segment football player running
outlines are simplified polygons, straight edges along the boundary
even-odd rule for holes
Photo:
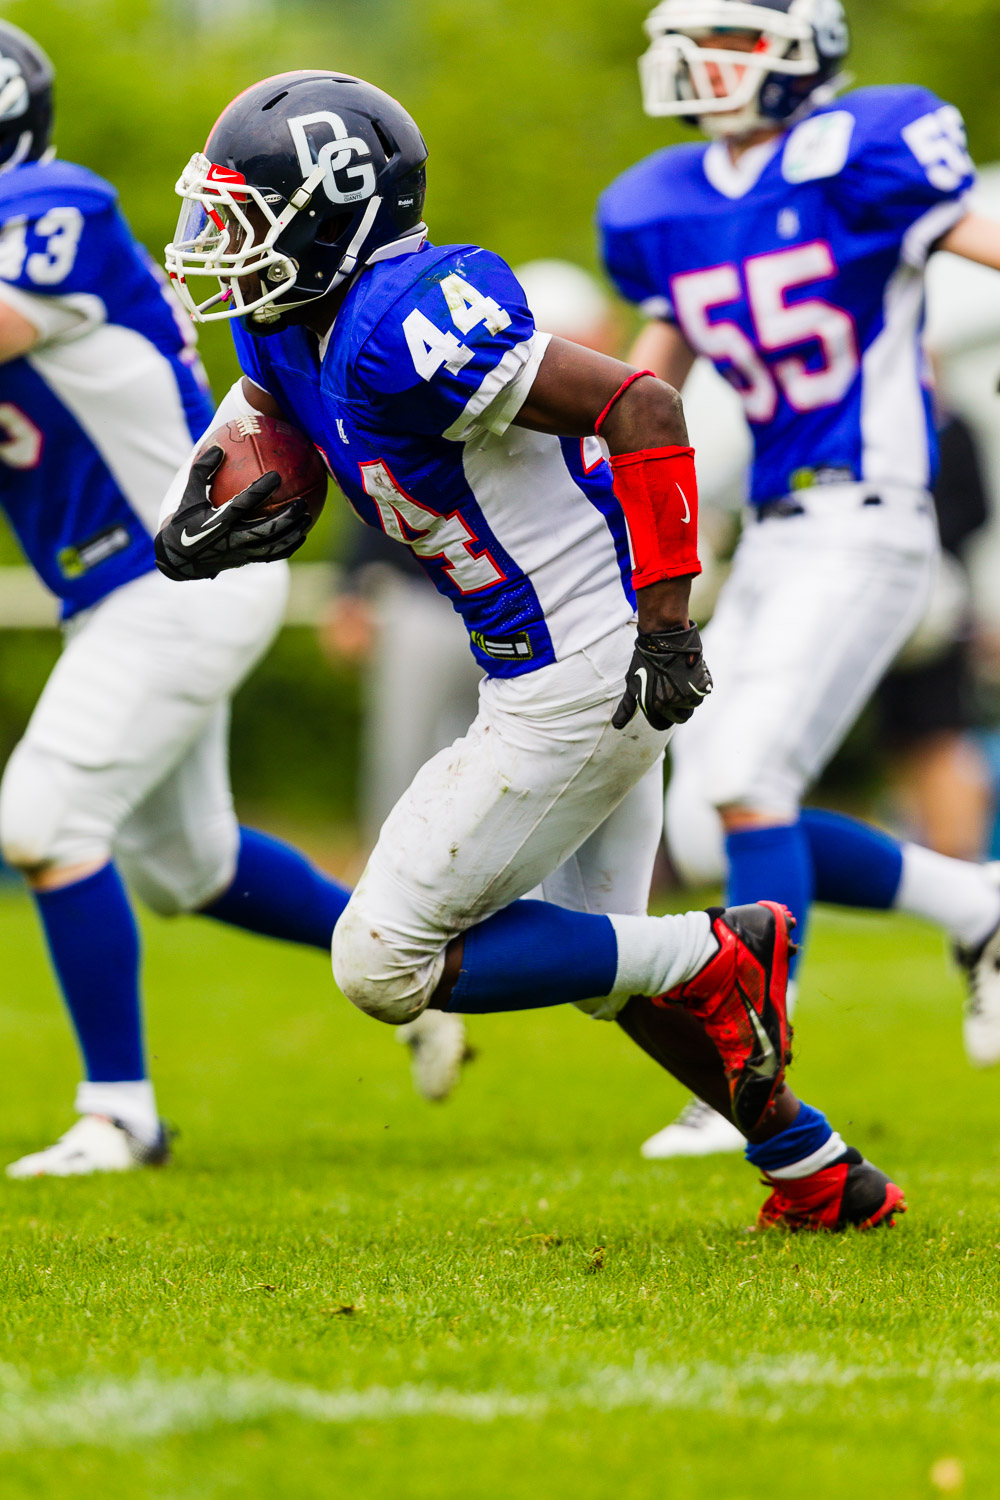
[[[713,699],[675,743],[667,812],[668,843],[682,869],[706,880],[721,878],[724,852],[731,903],[768,895],[791,908],[803,933],[812,901],[907,911],[935,921],[951,935],[970,984],[965,1036],[969,1058],[981,1066],[1000,1061],[1000,891],[987,871],[892,839],[847,817],[799,808],[804,791],[831,757],[925,609],[939,547],[929,489],[937,454],[922,342],[925,261],[941,248],[1000,269],[1000,228],[970,213],[965,198],[974,178],[959,112],[921,87],[870,87],[836,98],[850,38],[840,0],[663,0],[645,23],[651,44],[640,65],[646,112],[695,122],[711,142],[667,148],[625,173],[605,192],[598,211],[607,268],[622,293],[651,317],[632,356],[680,389],[697,355],[707,356],[741,393],[756,445],[745,531],[705,639],[717,685]],[[732,1146],[735,1132],[700,1108],[644,1146],[645,1155],[699,1154]]]
[[[287,567],[258,567],[179,593],[156,572],[152,537],[162,496],[213,412],[188,319],[127,227],[110,186],[81,167],[58,161],[50,144],[53,72],[41,48],[17,28],[0,22],[0,500],[33,567],[62,602],[66,646],[8,766],[0,790],[0,840],[5,860],[26,873],[86,1066],[75,1104],[81,1117],[55,1145],[8,1166],[11,1176],[71,1175],[162,1163],[169,1153],[146,1064],[140,1003],[138,932],[119,869],[153,910],[166,914],[199,910],[236,926],[325,949],[349,894],[287,845],[237,824],[227,775],[229,697],[269,646],[284,616]],[[247,527],[242,540],[280,553],[281,522]]]
[[[409,546],[467,623],[473,652],[487,675],[470,733],[427,763],[387,819],[370,861],[333,936],[333,971],[343,992],[366,1013],[395,1026],[436,1008],[453,1013],[504,1011],[570,1003],[618,1024],[646,1050],[735,1120],[772,1189],[761,1222],[830,1229],[888,1221],[902,1194],[783,1084],[788,1044],[784,994],[790,942],[785,910],[771,903],[652,919],[644,914],[661,818],[661,758],[671,725],[691,717],[712,687],[686,601],[697,567],[695,473],[678,396],[666,385],[615,360],[537,332],[515,276],[499,257],[473,245],[432,247],[422,218],[426,149],[413,119],[381,90],[332,72],[306,71],[263,80],[228,106],[177,185],[185,203],[166,261],[196,318],[230,318],[244,375],[218,413],[262,412],[296,421],[324,452],[337,482],[362,519]],[[160,568],[177,581],[211,576],[240,559],[207,495],[216,454],[187,465],[171,488],[156,545]],[[204,546],[181,544],[204,528]],[[202,297],[199,277],[219,282]],[[545,900],[520,899],[539,886]]]

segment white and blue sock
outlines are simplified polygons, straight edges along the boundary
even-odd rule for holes
[[[119,875],[111,863],[85,879],[53,890],[33,892],[58,980],[84,1059],[86,1078],[79,1086],[76,1107],[82,1113],[104,1114],[120,1121],[149,1145],[156,1139],[159,1128],[153,1088],[147,1077],[139,985],[140,943],[133,913]]]
[[[692,977],[719,951],[707,913],[697,912],[662,918],[608,916],[577,913],[540,901],[520,900],[465,933],[462,971],[452,990],[448,1009],[460,1013],[490,1013],[547,1007],[604,997],[661,994]]]
[[[803,1103],[793,1123],[777,1135],[762,1144],[746,1146],[745,1157],[748,1162],[771,1177],[780,1180],[804,1178],[831,1165],[842,1157],[847,1149],[842,1139],[832,1128],[822,1113]]]
[[[146,1078],[139,981],[140,946],[137,927],[123,884],[112,863],[82,880],[53,890],[33,892],[58,980],[83,1054],[88,1079],[103,1082],[134,1081]]]
[[[202,914],[255,933],[328,950],[335,925],[350,899],[351,891],[323,873],[300,852],[281,840],[248,828],[241,828],[236,872],[228,889],[202,910]]]
[[[748,905],[763,900],[771,900],[785,905],[796,919],[795,939],[801,952],[805,939],[810,911],[813,900],[813,863],[808,842],[801,823],[746,829],[727,834],[726,845],[729,870],[726,894],[726,906]],[[798,955],[793,955],[789,961],[789,974],[794,974]]]
[[[874,909],[896,909],[920,916],[944,928],[955,941],[971,948],[981,944],[1000,923],[1000,891],[980,865],[947,857],[910,843],[903,844],[881,831],[844,815],[809,809],[802,813],[801,823],[807,837],[815,873],[817,899],[841,905]]]

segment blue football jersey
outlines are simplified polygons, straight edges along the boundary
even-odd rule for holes
[[[534,379],[549,339],[536,331],[520,285],[502,259],[475,246],[424,247],[372,264],[349,290],[322,353],[314,335],[299,327],[260,338],[234,324],[237,350],[245,375],[273,396],[319,447],[336,482],[363,521],[407,546],[465,621],[477,661],[493,676],[518,676],[585,648],[634,614],[626,526],[612,489],[610,470],[597,439],[565,440],[512,426]]]
[[[694,350],[708,357],[741,394],[756,444],[751,500],[762,504],[813,484],[850,480],[927,487],[934,473],[936,449],[922,345],[925,261],[932,246],[967,212],[963,201],[974,180],[960,114],[924,89],[906,86],[860,89],[818,110],[784,136],[756,148],[734,165],[723,142],[667,148],[624,174],[603,194],[598,211],[606,267],[623,295],[652,316],[675,321]]]
[[[61,598],[66,618],[154,567],[152,541],[162,495],[214,413],[188,318],[175,303],[164,278],[132,235],[119,210],[114,189],[82,167],[56,161],[21,165],[0,176],[0,297],[36,325],[40,339],[27,355],[0,365],[0,500],[27,556],[47,586]]]

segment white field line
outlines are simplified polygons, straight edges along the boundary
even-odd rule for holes
[[[161,1377],[149,1372],[130,1380],[75,1381],[40,1389],[10,1367],[0,1370],[0,1453],[83,1445],[124,1447],[194,1430],[251,1423],[288,1414],[322,1425],[396,1421],[400,1419],[445,1417],[481,1424],[514,1418],[542,1418],[586,1410],[601,1412],[630,1409],[695,1411],[779,1421],[794,1413],[822,1407],[829,1392],[854,1392],[863,1399],[876,1399],[883,1408],[892,1383],[901,1387],[892,1399],[908,1408],[917,1400],[924,1412],[938,1399],[954,1398],[956,1387],[1000,1387],[1000,1363],[860,1367],[804,1357],[787,1360],[669,1367],[641,1363],[629,1368],[608,1368],[581,1383],[558,1385],[545,1392],[519,1393],[497,1388],[469,1392],[423,1384],[328,1391],[267,1376],[229,1377],[216,1371],[185,1377]]]

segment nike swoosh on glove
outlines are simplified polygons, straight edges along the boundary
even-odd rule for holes
[[[639,708],[654,729],[664,731],[675,725],[686,722],[713,689],[712,677],[704,660],[700,633],[695,625],[651,634],[639,633],[633,657],[626,676],[626,690],[611,721],[617,730],[625,729]]]
[[[254,517],[253,512],[281,485],[280,475],[273,471],[264,474],[234,498],[216,509],[209,500],[210,481],[224,458],[223,448],[213,445],[193,463],[180,505],[156,536],[154,546],[157,568],[172,581],[187,581],[217,577],[220,572],[254,562],[275,561],[289,557],[303,544],[310,525],[310,516],[305,501],[299,498],[268,517]]]

